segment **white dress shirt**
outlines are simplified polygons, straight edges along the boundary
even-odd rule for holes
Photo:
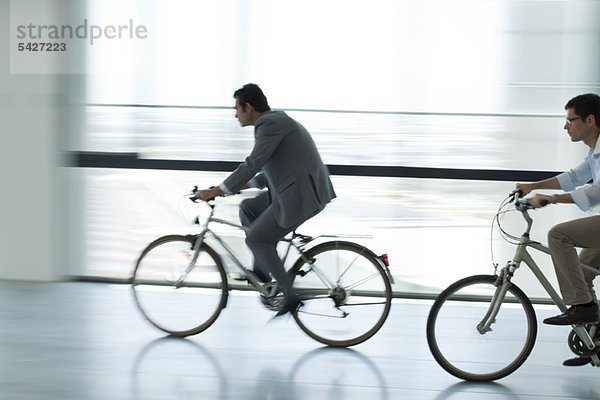
[[[592,207],[600,203],[600,184],[599,180],[600,174],[600,139],[598,139],[595,148],[590,150],[584,161],[575,168],[560,174],[556,177],[562,189],[566,192],[570,192],[575,203],[581,210],[586,211]],[[586,184],[591,180],[592,184]]]

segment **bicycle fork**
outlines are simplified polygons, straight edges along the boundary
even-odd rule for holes
[[[204,239],[204,232],[203,234],[198,235],[194,242],[192,249],[193,249],[193,254],[190,260],[186,269],[177,280],[174,287],[178,289],[182,287],[190,272],[195,268],[196,264]]]
[[[496,281],[496,288],[488,309],[484,316],[477,326],[478,333],[482,334],[492,331],[491,325],[496,322],[496,318],[507,291],[510,284],[510,280],[509,276],[513,273],[510,270],[511,265],[509,261],[506,267],[502,269]],[[516,265],[512,270],[516,269]]]

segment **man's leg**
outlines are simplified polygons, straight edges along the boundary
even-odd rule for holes
[[[242,226],[249,228],[253,223],[267,208],[270,204],[270,198],[268,192],[264,192],[256,197],[244,200],[240,205],[239,212],[239,216]],[[258,263],[255,256],[254,261],[254,272],[262,282],[268,282],[272,279],[269,276],[269,272],[266,266],[261,267],[261,264]]]
[[[598,268],[600,265],[600,249],[584,248],[579,252],[579,258],[582,263]],[[568,359],[563,362],[563,365],[568,366],[580,366],[589,364],[591,361],[591,357],[581,356]],[[593,287],[593,281],[596,275],[594,273],[584,270],[583,273],[584,279],[589,289],[593,299],[596,303],[598,302],[595,291]]]
[[[588,322],[592,319],[597,319],[597,305],[590,289],[592,284],[586,281],[586,277],[579,263],[579,259],[575,247],[580,247],[594,249],[600,249],[600,216],[579,219],[559,224],[552,228],[548,235],[549,246],[561,292],[565,303],[573,306],[567,312],[556,317],[548,318],[543,322],[552,324],[567,325],[580,322]]]
[[[592,296],[591,289],[584,276],[584,271],[581,269],[579,259],[575,247],[579,247],[591,249],[600,249],[600,215],[586,218],[579,219],[559,224],[552,228],[548,235],[549,246],[563,298],[567,304],[582,304],[591,302],[594,298]],[[582,256],[586,257],[587,250]]]
[[[264,269],[268,269],[278,282],[280,288],[288,300],[294,297],[291,288],[291,282],[286,272],[282,261],[277,252],[277,243],[288,233],[295,229],[298,225],[287,228],[283,228],[277,224],[274,215],[272,206],[269,206],[257,217],[251,225],[246,237],[246,243],[253,253],[256,265]]]
[[[579,258],[582,263],[589,265],[596,268],[600,268],[600,249],[592,248],[583,248],[579,254]],[[594,273],[584,270],[583,273],[584,279],[592,296],[593,301],[598,302],[595,290],[594,291],[593,281],[596,276]]]
[[[240,205],[239,211],[239,215],[241,223],[244,227],[249,227],[252,223],[270,204],[270,198],[268,192],[264,192],[253,198],[242,201]]]

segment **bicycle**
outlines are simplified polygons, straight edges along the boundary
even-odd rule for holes
[[[210,208],[208,217],[202,222],[195,218],[201,232],[191,235],[169,235],[156,239],[143,250],[136,263],[131,281],[135,302],[146,319],[157,328],[171,335],[181,337],[198,334],[212,325],[227,305],[229,286],[223,258],[213,247],[217,246],[228,255],[239,272],[247,277],[249,288],[259,292],[262,304],[270,310],[277,311],[284,300],[276,282],[261,283],[252,270],[244,267],[228,244],[208,226],[212,224],[221,224],[241,230],[247,229],[239,224],[214,217],[216,199],[205,203]],[[379,256],[364,246],[344,240],[335,235],[306,236],[294,231],[281,241],[287,244],[283,258],[284,266],[292,248],[299,252],[299,257],[288,271],[293,288],[304,305],[292,314],[299,327],[312,338],[326,345],[339,347],[356,345],[370,338],[381,328],[390,311],[392,294],[391,285],[393,281],[386,254]],[[313,246],[316,240],[332,239]]]
[[[439,295],[432,306],[427,321],[427,341],[432,354],[441,367],[454,376],[469,381],[493,381],[504,377],[515,371],[526,361],[534,346],[537,334],[537,324],[535,312],[527,295],[511,281],[515,272],[524,261],[562,313],[567,309],[564,303],[527,250],[529,247],[549,255],[548,247],[529,238],[533,221],[527,210],[532,208],[525,199],[521,199],[522,192],[516,189],[502,202],[494,219],[505,238],[510,237],[518,241],[514,256],[500,271],[495,263],[495,275],[475,275],[460,280],[452,284]],[[600,340],[599,323],[573,325],[567,339],[569,347],[575,355],[591,357],[593,366],[600,366]],[[509,236],[500,225],[500,217],[513,202],[516,210],[520,211],[528,225],[520,238]],[[599,275],[600,271],[592,266],[581,264],[582,268]]]

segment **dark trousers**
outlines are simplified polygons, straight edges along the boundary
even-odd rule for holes
[[[242,225],[249,228],[246,233],[246,243],[252,252],[254,257],[254,272],[261,278],[269,281],[268,274],[270,272],[278,282],[282,291],[287,296],[291,288],[291,282],[286,272],[282,261],[277,252],[277,245],[280,239],[298,227],[300,224],[287,228],[281,227],[276,221],[274,216],[273,209],[268,192],[265,192],[254,198],[245,200],[240,204],[240,209],[239,214]]]

